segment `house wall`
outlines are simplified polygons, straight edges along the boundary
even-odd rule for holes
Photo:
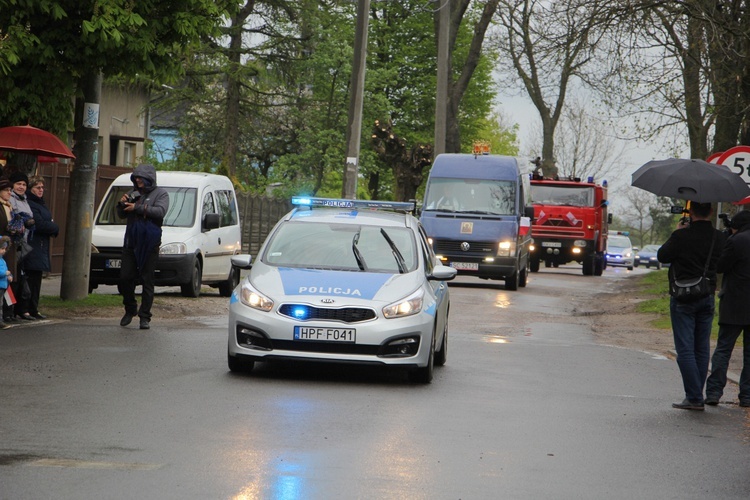
[[[132,167],[138,164],[140,159],[145,153],[145,142],[148,131],[148,113],[149,93],[145,87],[134,85],[119,86],[104,84],[102,88],[99,121],[99,164]]]

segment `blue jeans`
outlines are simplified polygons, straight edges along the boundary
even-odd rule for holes
[[[750,403],[750,325],[720,325],[719,333],[716,348],[711,359],[711,374],[706,381],[706,395],[720,399],[727,382],[727,372],[730,360],[736,341],[740,334],[744,332],[743,341],[743,367],[740,378],[740,386],[739,398],[742,403]]]
[[[703,390],[708,370],[710,354],[710,338],[715,306],[714,294],[692,302],[685,303],[676,301],[672,296],[670,300],[670,313],[678,365],[682,376],[686,400],[696,403],[704,402]]]

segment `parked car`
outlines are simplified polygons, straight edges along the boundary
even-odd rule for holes
[[[653,267],[657,269],[657,270],[662,268],[662,263],[659,262],[656,256],[659,249],[661,245],[652,244],[646,245],[642,249],[637,252],[635,266],[643,265],[647,268]]]
[[[295,197],[292,204],[298,206],[279,221],[264,243],[253,262],[248,254],[232,257],[233,265],[250,271],[233,293],[230,301],[228,327],[228,368],[234,372],[251,371],[256,361],[292,360],[380,365],[407,370],[414,381],[428,384],[432,379],[434,365],[444,365],[447,356],[449,293],[446,281],[455,278],[456,269],[441,264],[433,252],[420,222],[408,212],[414,209],[413,203]]]
[[[241,229],[235,191],[231,181],[227,176],[198,172],[157,171],[157,184],[169,193],[169,207],[163,223],[161,244],[155,274],[155,285],[160,286],[180,286],[182,296],[199,297],[202,285],[217,287],[222,296],[229,297],[239,281],[240,273],[231,263],[231,256],[241,252]],[[118,216],[116,206],[124,194],[132,193],[134,186],[130,174],[122,174],[112,182],[96,213],[92,234],[92,251],[90,263],[89,292],[102,285],[116,285],[119,279],[126,220]]]

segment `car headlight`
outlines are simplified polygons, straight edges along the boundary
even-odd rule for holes
[[[182,243],[171,243],[160,246],[159,254],[166,255],[170,255],[187,254],[187,248],[186,244]]]
[[[424,295],[424,292],[421,288],[414,293],[400,301],[394,303],[384,307],[383,312],[385,318],[389,319],[408,316],[416,314],[420,312],[422,308]]]
[[[249,307],[262,311],[267,312],[271,310],[273,306],[273,301],[259,292],[250,285],[249,281],[246,281],[242,286],[240,292],[240,298],[241,302]]]

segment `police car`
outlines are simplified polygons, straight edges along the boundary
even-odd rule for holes
[[[249,372],[257,361],[298,360],[386,365],[407,370],[413,382],[430,383],[434,365],[444,365],[447,357],[449,293],[446,281],[455,278],[456,269],[439,264],[419,222],[411,213],[414,203],[384,202],[359,200],[296,197],[291,200],[295,208],[280,220],[266,239],[254,261],[247,255],[233,256],[234,266],[251,271],[233,292],[230,300],[228,336],[228,367],[233,372]]]
[[[634,266],[634,253],[631,241],[628,236],[627,232],[619,231],[608,235],[606,261],[608,266],[620,266],[625,267],[629,270],[633,270]]]

